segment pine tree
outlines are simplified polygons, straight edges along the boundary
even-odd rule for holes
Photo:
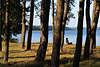
[[[26,24],[25,19],[25,4],[26,0],[23,0],[22,11],[22,26],[21,39],[20,44],[22,48],[25,48],[25,32],[26,34],[25,26],[25,22]]]
[[[34,10],[34,0],[31,0],[31,4],[30,13],[30,21],[29,25],[28,32],[27,45],[27,50],[30,50],[31,48],[31,44],[32,34],[32,30],[33,22]]]
[[[90,51],[90,42],[91,30],[91,25],[90,20],[91,22],[90,17],[90,0],[86,0],[86,17],[87,29],[87,33],[85,45],[84,50],[84,59],[89,59]]]
[[[43,62],[45,58],[47,48],[48,40],[48,28],[49,14],[50,4],[50,0],[42,0],[41,9],[41,18],[40,16],[41,21],[40,32],[40,43],[37,53],[35,61],[39,62]]]
[[[77,31],[78,29],[77,35],[76,48],[74,56],[73,67],[79,67],[79,63],[81,54],[82,44],[82,39],[83,29],[83,25],[84,11],[84,4],[85,0],[80,0],[79,3],[79,9],[78,20],[78,24]]]
[[[64,39],[64,32],[66,24],[67,16],[69,9],[69,4],[70,0],[66,0],[65,8],[64,11],[64,15],[62,24],[61,35],[61,51],[63,51]]]
[[[4,39],[5,43],[4,56],[4,62],[7,63],[8,62],[8,58],[9,48],[9,0],[6,0],[6,10],[5,23],[5,30]]]
[[[93,12],[94,10],[93,14],[92,21],[93,19],[91,29],[91,33],[90,46],[90,53],[92,54],[93,53],[93,49],[96,48],[96,31],[98,23],[99,14],[100,8],[100,1],[98,0],[94,0],[94,8]]]
[[[51,61],[51,67],[59,67],[59,61],[60,51],[61,37],[61,30],[63,18],[64,10],[64,0],[57,0],[56,11],[56,22],[54,23],[55,27],[54,36],[53,43],[53,47]]]
[[[2,51],[2,36],[1,38],[2,32],[2,0],[0,0],[0,51]]]

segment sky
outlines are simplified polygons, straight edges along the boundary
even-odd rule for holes
[[[72,18],[71,17],[70,21],[66,22],[69,23],[65,26],[68,27],[77,27],[78,20],[78,16],[79,4],[79,0],[75,0],[75,7],[72,7],[72,11],[74,14],[75,18],[74,19]],[[37,19],[34,15],[34,19],[33,26],[40,25],[40,18],[38,16]],[[50,9],[49,22],[50,27],[52,24],[52,11]],[[93,5],[93,1],[90,7],[90,16],[92,17]],[[84,11],[84,18],[83,27],[86,27],[86,20],[85,17],[86,19],[85,14],[85,8]],[[100,27],[100,18],[99,16],[98,27]],[[54,0],[55,2],[57,1],[55,0]],[[27,4],[29,4],[28,2]],[[92,18],[90,19],[92,20]],[[86,5],[85,6],[86,8]],[[99,14],[100,16],[100,13]]]

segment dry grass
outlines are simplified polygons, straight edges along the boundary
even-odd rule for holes
[[[33,43],[31,47],[32,47],[32,49],[28,51],[24,50],[26,49],[21,49],[20,44],[16,43],[10,43],[9,52],[9,58],[8,62],[10,63],[14,63],[17,62],[15,66],[15,67],[19,67],[17,65],[19,65],[19,66],[20,67],[20,65],[21,63],[18,62],[24,62],[24,65],[26,65],[26,63],[25,62],[27,62],[27,64],[32,65],[30,63],[31,60],[32,62],[35,58],[36,54],[39,44],[40,43]],[[74,56],[75,49],[75,45],[64,45],[64,52],[60,52],[60,59],[61,59],[60,63],[60,67],[66,67],[67,66],[72,67],[72,60]],[[85,62],[81,61],[80,64],[81,65],[82,65],[81,67],[85,66],[83,65],[87,66],[91,67],[91,64],[92,66],[94,62],[96,65],[100,65],[99,63],[100,61],[100,47],[98,46],[94,51],[94,55],[92,56],[93,58],[88,61],[83,61]],[[45,57],[46,62],[45,66],[49,65],[47,64],[50,63],[52,51],[52,46],[49,42],[46,54],[46,59]],[[3,57],[4,49],[1,53],[0,51],[0,62],[2,65],[3,61]],[[4,42],[3,44],[3,50],[4,48]],[[34,64],[33,62],[32,64]],[[83,48],[82,49],[83,51]],[[83,52],[82,53],[83,55]],[[28,66],[25,66],[26,67]]]
[[[39,44],[32,44],[32,49],[28,51],[26,51],[25,49],[23,49],[20,47],[20,44],[17,43],[10,43],[10,46],[9,46],[9,62],[16,62],[16,61],[30,61],[30,60],[34,60],[35,56],[36,56],[36,54]],[[64,52],[61,52],[60,58],[62,59],[62,58],[65,58],[66,57],[66,58],[73,58],[73,54],[75,54],[73,53],[75,51],[73,50],[75,48],[75,46],[70,46],[70,45],[69,46],[64,45]],[[51,59],[51,54],[52,54],[52,45],[51,44],[48,45],[48,47],[47,47],[47,52],[46,52],[46,60],[50,60]],[[2,52],[0,52],[0,57],[3,58],[3,53],[4,53],[4,50]],[[0,62],[2,63],[1,59],[0,59]],[[4,45],[3,45],[3,49],[4,49]],[[4,44],[4,43],[3,43]]]

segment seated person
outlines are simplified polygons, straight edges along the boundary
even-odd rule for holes
[[[72,44],[72,42],[70,42],[69,43],[68,38],[66,38],[66,44]]]

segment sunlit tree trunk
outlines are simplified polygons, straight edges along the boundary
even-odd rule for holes
[[[6,14],[5,19],[5,28],[4,39],[5,43],[4,46],[5,44],[4,55],[4,62],[7,63],[8,62],[8,58],[9,48],[9,0],[6,0],[6,12],[5,16]]]
[[[55,32],[54,25],[55,27],[54,22],[55,22],[54,17],[54,0],[52,0],[52,26],[53,38],[54,40],[54,30]]]
[[[30,13],[30,21],[29,25],[28,32],[27,45],[27,50],[30,50],[31,48],[31,44],[32,34],[32,30],[33,22],[34,10],[34,0],[31,0],[31,4]]]
[[[79,67],[79,63],[81,54],[82,45],[82,41],[83,29],[83,25],[84,11],[84,4],[85,0],[80,0],[79,3],[79,9],[78,20],[78,24],[77,31],[78,29],[77,35],[76,48],[74,56],[73,65],[73,67]]]
[[[96,0],[94,0],[93,9],[92,20],[92,24],[93,22],[96,9]],[[92,43],[93,43],[92,38],[91,36],[90,41],[90,53],[92,54],[93,47],[92,49],[93,46]]]
[[[53,41],[54,39],[53,43],[53,47],[51,61],[51,67],[59,67],[59,61],[60,51],[61,37],[61,30],[63,18],[64,10],[64,0],[57,0],[56,11],[56,22],[54,23],[55,27],[54,37]]]
[[[66,23],[68,11],[69,11],[69,1],[71,0],[66,0],[65,8],[64,11],[64,15],[62,24],[61,37],[61,51],[63,51],[64,39],[64,32]]]
[[[99,18],[99,11],[100,11],[100,1],[99,0],[94,0],[94,2],[95,4],[94,4],[94,8],[95,10],[92,10],[96,12],[93,12],[94,14],[93,14],[93,18],[92,19],[93,19],[93,22],[92,22],[92,27],[91,27],[90,51],[91,51],[91,54],[93,53],[93,49],[96,48],[96,29],[97,29],[98,19]],[[96,2],[96,3],[95,2]]]
[[[2,36],[1,38],[2,32],[2,0],[0,0],[0,51],[2,51]]]
[[[90,51],[89,53],[90,49],[90,42],[91,30],[91,25],[90,20],[91,22],[90,17],[90,0],[86,0],[86,17],[87,29],[87,35],[85,44],[84,51],[84,57],[85,59],[89,59],[89,57]]]
[[[41,21],[40,34],[40,45],[38,49],[35,61],[39,62],[43,62],[45,57],[47,48],[48,40],[48,28],[49,14],[50,4],[50,0],[42,0],[41,7],[41,19],[40,17]]]
[[[25,1],[27,0],[23,0],[22,7],[22,28],[21,37],[20,46],[23,48],[25,48],[25,31],[26,33],[25,26],[25,22],[26,24],[25,19]]]

